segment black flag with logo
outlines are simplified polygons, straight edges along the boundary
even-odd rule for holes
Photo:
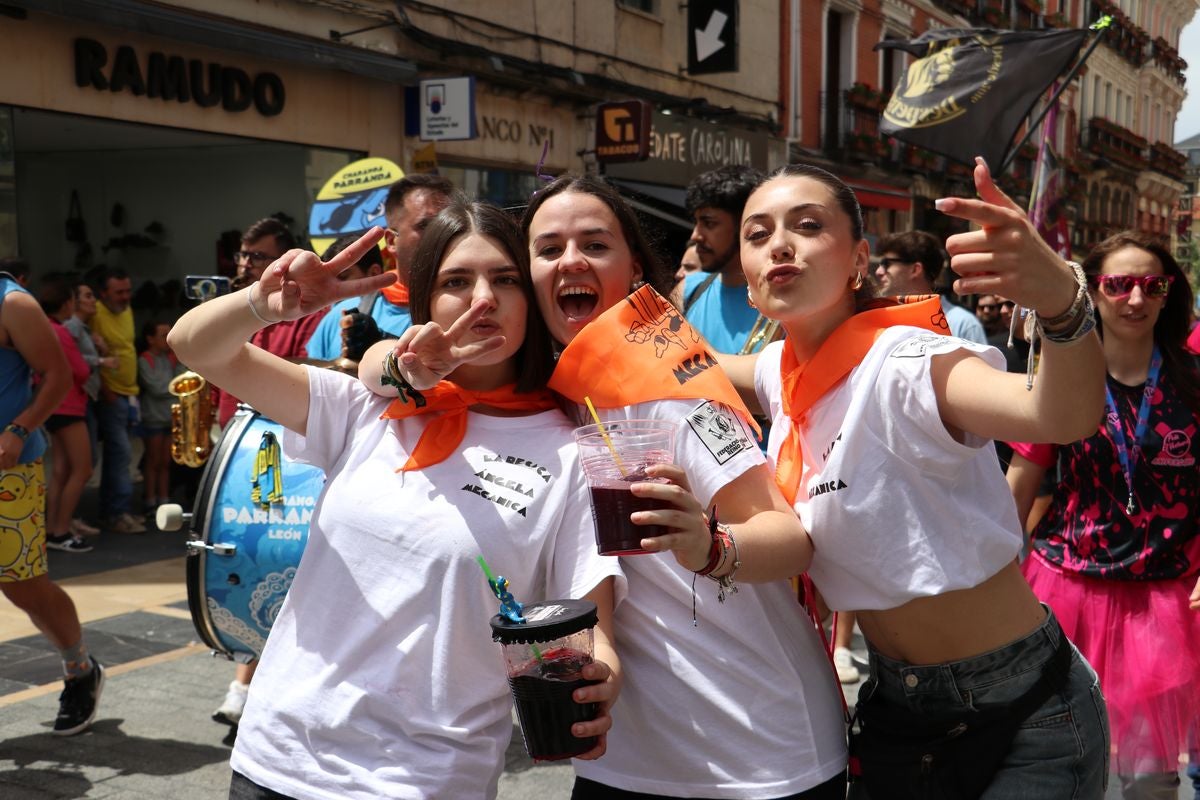
[[[989,29],[935,29],[910,40],[885,40],[874,49],[900,48],[919,58],[905,69],[883,113],[880,132],[972,166],[978,154],[995,170],[1002,164],[1015,133],[1041,94],[1072,62],[1089,32],[1085,29],[1034,31],[1000,31]]]

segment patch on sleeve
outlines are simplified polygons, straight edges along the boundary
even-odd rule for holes
[[[725,405],[705,401],[689,412],[687,419],[692,430],[705,445],[719,465],[723,465],[740,453],[757,447],[743,421]]]
[[[941,334],[929,333],[915,335],[906,339],[894,348],[889,355],[893,358],[922,358],[929,354],[935,354],[952,351],[961,348],[963,344],[961,340]]]

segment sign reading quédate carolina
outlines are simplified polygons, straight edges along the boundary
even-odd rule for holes
[[[649,159],[631,164],[606,164],[605,173],[614,177],[685,187],[695,177],[710,170],[729,165],[747,165],[763,170],[768,168],[769,136],[765,133],[722,126],[686,117],[655,112],[652,119]]]
[[[203,108],[219,106],[230,112],[242,112],[253,106],[262,116],[271,117],[282,113],[285,102],[285,92],[282,79],[273,72],[262,72],[252,77],[240,68],[155,52],[148,54],[144,72],[134,48],[126,45],[118,46],[110,67],[108,53],[104,45],[92,39],[78,38],[74,43],[76,85],[115,93],[127,91],[135,95],[183,103],[192,102]]]

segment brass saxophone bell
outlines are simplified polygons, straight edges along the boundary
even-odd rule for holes
[[[216,413],[208,383],[200,374],[189,371],[176,376],[170,383],[167,390],[179,400],[171,408],[171,458],[180,465],[191,467],[203,466],[211,453],[212,443],[210,432]]]

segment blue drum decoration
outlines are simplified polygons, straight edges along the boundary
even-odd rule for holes
[[[283,459],[279,447],[282,426],[243,405],[235,414],[205,468],[194,507],[187,570],[188,599],[193,622],[202,640],[213,649],[241,663],[258,657],[295,575],[308,537],[309,523],[325,481],[323,470]]]

